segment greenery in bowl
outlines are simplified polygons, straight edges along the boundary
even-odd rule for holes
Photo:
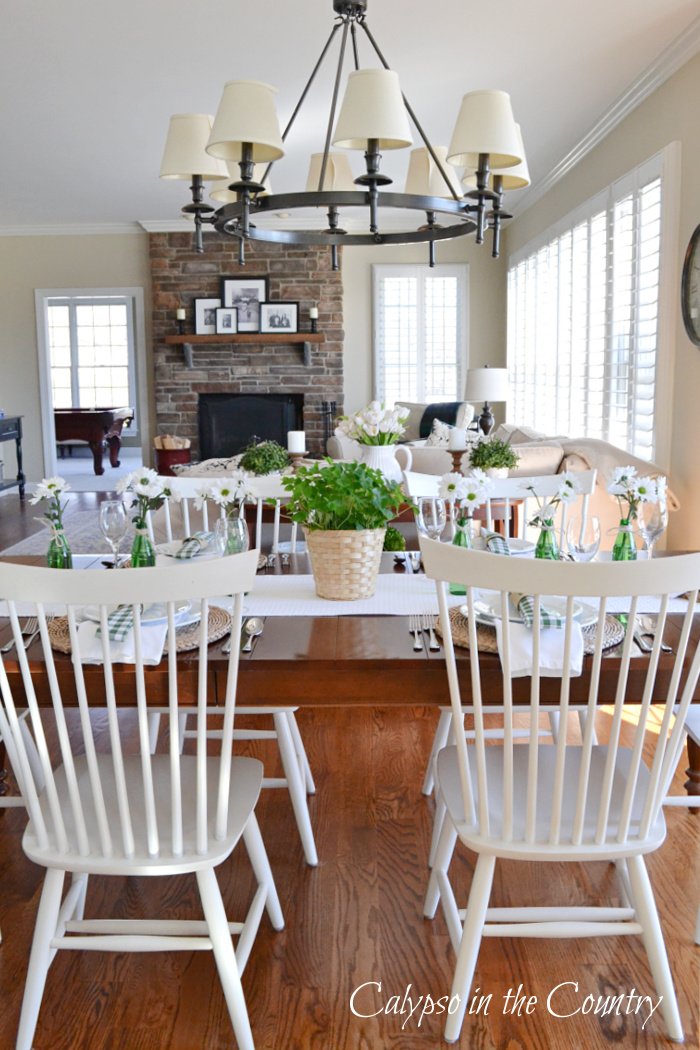
[[[275,441],[269,440],[258,443],[252,443],[244,451],[239,462],[239,468],[256,475],[264,475],[281,471],[290,465],[287,451]]]
[[[360,462],[344,462],[327,459],[325,463],[299,468],[295,474],[283,477],[282,484],[291,497],[284,509],[288,517],[312,530],[327,530],[331,531],[376,529],[383,528],[398,512],[402,504],[408,502],[399,484],[387,480],[382,473]]]
[[[472,447],[470,454],[470,466],[484,470],[493,469],[512,469],[518,466],[518,455],[509,443],[496,438],[481,441]]]

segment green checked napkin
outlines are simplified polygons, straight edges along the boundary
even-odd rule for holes
[[[122,642],[133,628],[134,617],[133,606],[127,605],[121,605],[107,616],[108,629],[108,636],[111,641]],[[101,628],[98,626],[95,633],[97,637],[101,635]]]
[[[482,537],[484,538],[486,550],[491,553],[511,556],[511,552],[507,539],[499,534],[490,530],[482,529]]]
[[[180,548],[175,555],[176,559],[190,559],[196,556],[206,549],[212,539],[213,533],[209,531],[199,531],[192,536],[184,539]]]
[[[524,625],[529,628],[532,628],[534,621],[534,600],[532,596],[526,595],[511,594],[511,598],[513,602],[517,607],[522,616]],[[565,628],[567,618],[540,604],[540,625],[542,629],[551,628],[560,630]]]

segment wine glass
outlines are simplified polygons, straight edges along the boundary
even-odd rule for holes
[[[641,503],[638,508],[638,518],[639,530],[644,540],[648,558],[652,558],[653,547],[656,541],[666,529],[668,524],[668,512],[666,500],[653,503],[649,502]]]
[[[445,499],[440,498],[419,498],[418,503],[418,514],[417,523],[419,531],[431,539],[439,539],[445,528],[447,520]]]
[[[215,543],[220,556],[229,555],[249,550],[249,537],[247,525],[245,519],[241,517],[222,517],[217,520],[214,530]]]
[[[567,522],[566,537],[568,550],[573,560],[580,562],[590,562],[598,552],[601,540],[601,531],[599,518],[595,516],[585,518],[579,517],[573,517]]]
[[[118,567],[118,557],[120,545],[125,536],[128,529],[128,517],[123,501],[106,501],[100,504],[99,517],[99,526],[102,533],[112,550],[114,561],[114,568]]]

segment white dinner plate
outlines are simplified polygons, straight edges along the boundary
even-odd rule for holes
[[[501,600],[500,593],[483,591],[479,599],[475,600],[474,605],[477,621],[486,624],[493,625],[496,620],[501,618]],[[590,603],[574,601],[574,617],[583,627],[595,622],[598,618],[598,609]],[[542,596],[542,604],[554,613],[562,616],[566,616],[566,599],[559,596]],[[523,622],[522,613],[509,601],[509,618],[511,622]],[[461,609],[466,615],[466,605]]]
[[[178,626],[183,626],[197,621],[200,617],[200,602],[182,600],[175,603],[175,618]],[[141,615],[141,622],[145,625],[152,625],[167,623],[167,609],[165,603],[154,603],[145,607]],[[99,622],[99,608],[96,604],[82,608],[82,614],[85,618],[94,622]],[[108,607],[108,613],[114,611],[118,606]]]

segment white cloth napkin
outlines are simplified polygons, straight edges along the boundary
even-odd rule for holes
[[[510,657],[511,677],[525,677],[533,675],[533,631],[522,623],[510,622]],[[539,631],[539,674],[544,677],[561,677],[563,673],[565,630],[549,628]],[[570,659],[570,673],[573,678],[581,675],[584,650],[583,636],[580,624],[574,623],[572,627]],[[503,623],[499,618],[495,623],[499,656],[503,662]]]
[[[156,665],[160,663],[163,653],[167,632],[167,623],[149,625],[142,628],[141,639],[143,660],[145,665]],[[78,636],[82,663],[91,664],[99,664],[103,663],[102,650],[102,638],[96,634],[99,625],[91,621],[85,621],[78,626]],[[111,659],[113,663],[135,663],[134,633],[133,628],[122,642],[110,642]]]

